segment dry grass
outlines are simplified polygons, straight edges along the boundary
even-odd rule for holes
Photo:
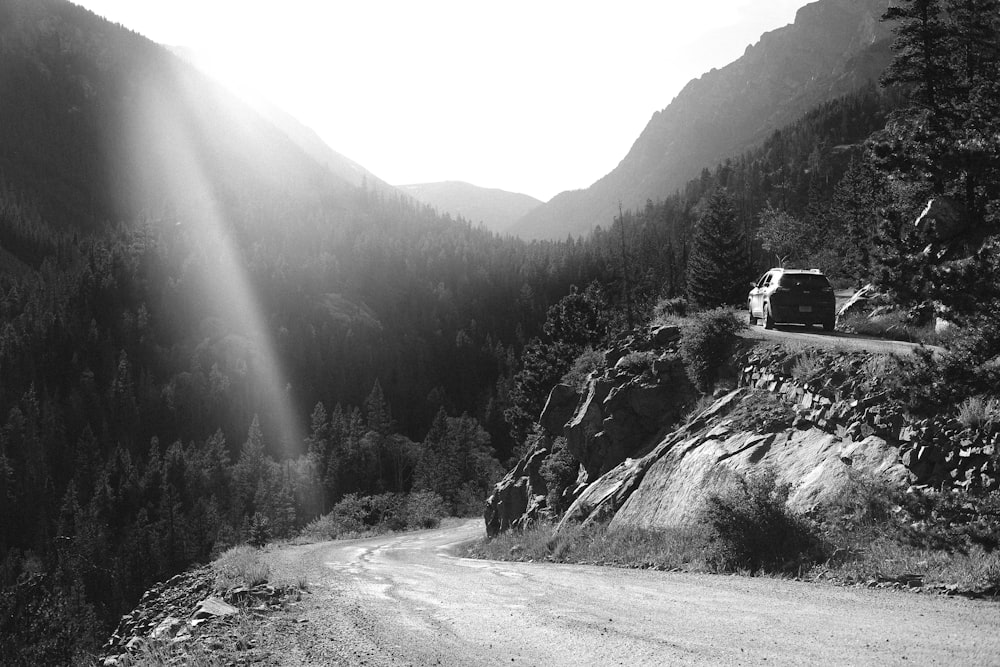
[[[252,587],[267,582],[270,575],[270,567],[262,558],[259,550],[246,545],[240,545],[232,548],[223,553],[212,565],[214,571],[216,575],[216,588],[223,591],[238,586]]]
[[[959,406],[958,419],[965,427],[975,429],[993,426],[1000,423],[1000,399],[980,396],[974,396],[964,400]]]
[[[498,560],[575,563],[697,572],[731,572],[772,576],[789,576],[851,585],[889,581],[906,585],[981,595],[996,595],[1000,589],[1000,494],[981,498],[925,492],[916,496],[871,479],[855,478],[835,503],[807,517],[793,517],[810,536],[802,552],[785,554],[777,567],[758,568],[719,558],[719,549],[734,539],[753,536],[753,531],[711,524],[667,530],[611,529],[604,525],[568,526],[556,534],[552,523],[540,523],[521,531],[513,531],[474,543],[468,549],[468,556]],[[960,518],[968,508],[974,508],[976,517]],[[728,538],[717,531],[728,531]]]
[[[907,322],[905,313],[893,312],[872,319],[857,313],[850,314],[838,322],[838,329],[851,332],[870,337],[940,346],[945,345],[953,339],[957,332],[952,331],[937,332],[934,321],[920,326]]]
[[[814,350],[809,349],[798,356],[791,370],[792,377],[803,382],[810,382],[819,378],[823,373],[825,369],[822,357]]]
[[[706,559],[707,534],[701,528],[690,528],[656,531],[633,528],[609,529],[606,525],[570,526],[555,534],[553,524],[540,523],[519,532],[513,531],[474,543],[469,549],[469,556],[496,560],[537,561],[594,564],[622,567],[694,571],[710,571]]]

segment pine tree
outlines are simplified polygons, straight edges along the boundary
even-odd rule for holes
[[[725,190],[717,189],[711,196],[706,210],[699,220],[694,235],[687,273],[687,288],[689,300],[701,306],[708,307],[742,303],[746,297],[749,272],[749,256],[742,228],[738,223],[730,195]]]

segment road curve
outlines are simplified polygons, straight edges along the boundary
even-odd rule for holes
[[[1000,605],[905,592],[847,588],[765,578],[669,573],[588,566],[480,561],[454,556],[455,546],[483,534],[482,521],[472,519],[442,529],[377,538],[289,547],[273,552],[275,574],[308,579],[311,592],[274,623],[264,641],[275,648],[281,665],[541,665],[816,664],[996,664],[1000,657]]]

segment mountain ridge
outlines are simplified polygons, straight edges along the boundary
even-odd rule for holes
[[[817,105],[876,79],[889,61],[889,29],[878,21],[889,0],[820,0],[800,8],[793,24],[764,33],[758,43],[749,46],[738,60],[690,81],[664,109],[656,111],[625,157],[610,172],[587,188],[564,192],[518,221],[509,231],[527,239],[552,239],[589,233],[596,225],[608,226],[617,214],[619,200],[626,208],[639,208],[649,199],[656,201],[670,194],[703,169],[746,150]]]
[[[497,188],[488,188],[457,180],[439,182],[399,185],[398,189],[422,203],[437,209],[440,213],[463,217],[474,224],[482,223],[490,230],[501,233],[506,232],[515,222],[535,208],[541,206],[543,202],[529,195],[507,191]]]

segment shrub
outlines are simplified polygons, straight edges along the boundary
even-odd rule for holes
[[[435,528],[447,514],[447,508],[444,501],[438,494],[427,491],[416,491],[407,496],[404,509],[406,527],[411,529],[418,528]]]
[[[663,298],[658,302],[654,308],[654,321],[659,322],[669,322],[673,318],[683,318],[687,316],[689,309],[688,301],[684,297]]]
[[[551,451],[541,464],[540,473],[546,484],[547,492],[546,505],[554,514],[561,514],[568,508],[563,498],[564,493],[567,488],[575,484],[579,469],[579,464],[569,451],[564,437],[557,437],[554,441]]]
[[[381,494],[363,497],[362,502],[367,508],[367,514],[364,518],[364,523],[368,526],[378,526],[390,530],[404,530],[407,526],[405,507],[406,498],[405,494],[389,493]]]
[[[627,354],[620,359],[616,367],[622,370],[635,375],[641,375],[645,373],[651,373],[653,363],[659,356],[656,352],[650,351],[634,351]]]
[[[574,387],[580,393],[587,385],[587,381],[591,372],[604,370],[605,364],[605,357],[603,353],[595,350],[588,346],[575,360],[570,370],[561,378],[561,383]]]
[[[801,570],[802,566],[816,562],[822,555],[821,543],[813,528],[802,518],[789,511],[786,505],[789,490],[789,485],[777,485],[774,470],[766,470],[750,477],[739,476],[728,493],[710,495],[706,502],[704,517],[712,532],[709,550],[710,559],[717,568],[726,571],[748,570],[752,574],[759,572],[789,573]]]
[[[701,391],[707,391],[715,381],[720,367],[730,358],[737,342],[737,333],[747,327],[746,323],[737,319],[732,310],[717,309],[696,314],[691,322],[681,330],[680,352],[692,383]]]
[[[368,504],[360,495],[352,493],[344,496],[332,509],[329,515],[333,533],[331,537],[338,536],[349,533],[357,533],[364,530],[369,512]]]
[[[259,548],[266,545],[270,537],[270,523],[268,518],[259,512],[256,512],[248,522],[247,531],[247,539],[249,544]]]

